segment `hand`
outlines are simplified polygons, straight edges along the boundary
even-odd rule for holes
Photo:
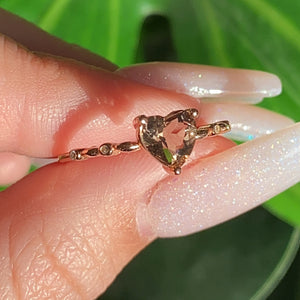
[[[2,166],[10,161],[11,180],[24,175],[27,157],[54,157],[73,148],[96,145],[106,142],[119,142],[136,139],[132,121],[139,114],[167,114],[176,109],[194,107],[200,110],[203,123],[226,119],[233,125],[232,136],[239,139],[256,139],[239,146],[224,137],[216,137],[197,142],[189,163],[185,166],[181,175],[176,177],[167,174],[151,156],[143,151],[110,158],[102,158],[65,164],[52,163],[32,173],[1,193],[0,251],[2,259],[1,286],[2,298],[10,299],[19,298],[94,298],[103,292],[127,263],[142,249],[157,237],[169,237],[189,234],[225,221],[254,207],[299,181],[300,177],[300,124],[292,125],[291,119],[250,105],[265,96],[272,96],[280,92],[280,82],[275,76],[261,72],[230,70],[191,65],[158,63],[134,66],[116,71],[116,66],[82,49],[67,44],[50,36],[29,24],[1,10],[0,12],[0,59],[0,130],[1,150],[11,154],[2,159]],[[199,102],[204,88],[206,103]],[[213,102],[216,91],[220,92],[218,102]],[[5,174],[1,174],[2,182],[9,182]],[[30,52],[14,42],[10,38],[27,47]]]

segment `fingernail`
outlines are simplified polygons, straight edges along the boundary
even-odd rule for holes
[[[255,207],[300,181],[300,123],[277,132],[271,135],[262,137],[203,160],[192,167],[183,170],[182,175],[169,177],[159,183],[151,192],[148,203],[139,205],[137,216],[137,224],[141,235],[164,237],[172,237],[190,234],[218,224],[243,213]]]
[[[0,155],[0,185],[5,185],[12,184],[24,177],[28,172],[30,168],[30,161],[29,157],[24,156],[13,153],[3,152],[1,152]]]
[[[202,106],[201,114],[207,123],[212,123],[221,120],[230,120],[231,130],[226,136],[237,141],[248,141],[264,135],[269,134],[292,125],[295,121],[285,116],[253,105],[222,103],[204,103]]]
[[[281,83],[278,77],[272,74],[266,72],[240,69],[223,68],[211,66],[173,63],[148,63],[128,67],[117,70],[118,74],[144,84],[168,90],[171,90],[186,94],[196,98],[209,98],[209,102],[213,100],[228,102],[229,101],[247,103],[255,103],[259,102],[265,97],[272,97],[281,93]]]

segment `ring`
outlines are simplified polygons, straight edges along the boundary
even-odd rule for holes
[[[167,171],[170,171],[177,175],[181,174],[181,169],[192,151],[196,140],[225,133],[231,130],[230,123],[226,120],[200,126],[196,127],[196,120],[199,114],[197,109],[191,108],[190,109],[174,111],[164,117],[158,115],[150,116],[141,115],[135,118],[133,123],[137,133],[137,142],[124,142],[119,144],[105,143],[97,147],[74,149],[59,156],[59,162],[75,161],[79,161],[100,156],[108,157],[117,155],[123,153],[128,153],[144,149],[160,162],[164,166]]]

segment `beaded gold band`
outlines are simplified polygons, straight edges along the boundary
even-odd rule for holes
[[[164,117],[157,115],[148,117],[144,115],[139,116],[134,119],[134,124],[137,134],[137,142],[124,142],[119,144],[105,143],[97,147],[74,149],[59,156],[59,162],[75,161],[79,161],[100,156],[111,157],[123,153],[127,153],[137,151],[141,149],[145,149],[154,157],[165,166],[167,170],[171,170],[174,174],[179,175],[181,172],[181,168],[192,151],[196,140],[225,133],[231,130],[230,123],[226,120],[200,126],[196,127],[196,120],[198,117],[198,111],[193,108],[189,109],[174,111]]]

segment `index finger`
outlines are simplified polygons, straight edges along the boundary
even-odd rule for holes
[[[104,142],[119,142],[135,140],[135,132],[132,126],[132,121],[137,115],[144,114],[148,115],[157,114],[166,115],[172,111],[192,107],[201,110],[200,101],[189,96],[144,85],[124,78],[116,74],[71,60],[66,60],[44,56],[38,56],[20,46],[5,36],[0,36],[0,97],[1,101],[0,136],[0,151],[9,151],[36,157],[49,157],[56,156],[72,148],[79,148],[102,144]],[[278,115],[274,118],[274,114],[264,112],[265,125],[259,124],[261,131],[270,132],[278,123],[278,119],[283,119],[284,124],[290,124],[290,120]],[[246,116],[245,122],[252,123],[252,128],[256,126],[257,120],[253,120],[247,107],[243,107],[243,112],[239,109],[234,113],[240,117],[235,121],[240,123],[242,114]],[[216,115],[220,113],[218,109]]]

